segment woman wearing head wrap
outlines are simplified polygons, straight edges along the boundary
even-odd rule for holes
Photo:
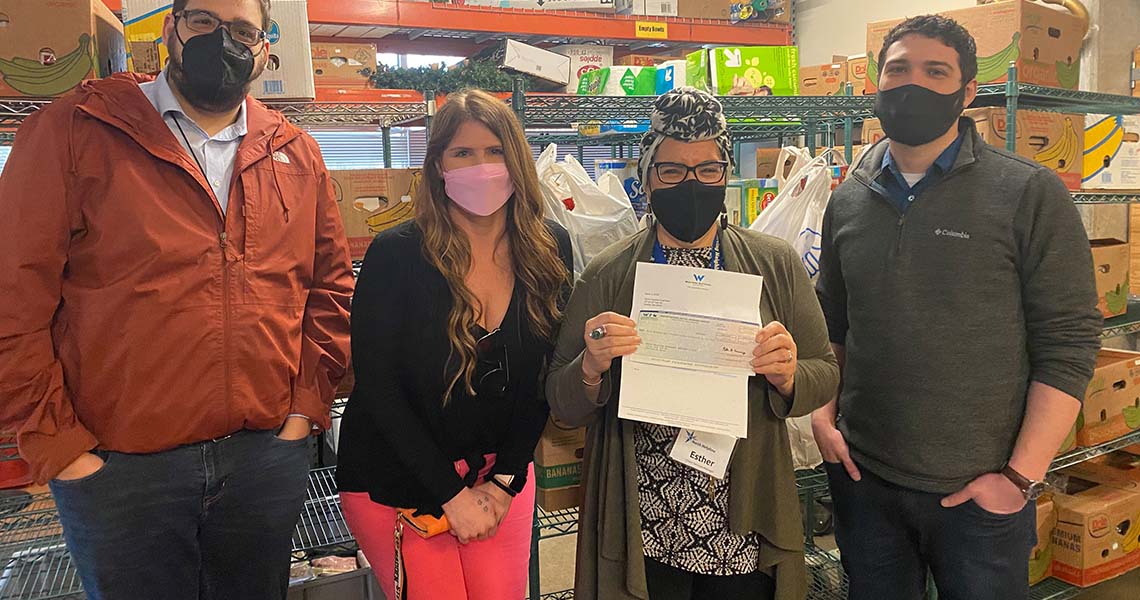
[[[830,347],[823,316],[800,258],[788,244],[775,238],[727,224],[723,216],[727,176],[731,163],[731,145],[722,108],[716,98],[690,87],[663,94],[654,105],[650,130],[642,139],[638,173],[649,195],[653,220],[647,229],[607,249],[587,266],[568,304],[546,388],[554,417],[570,424],[588,426],[579,535],[575,598],[582,600],[760,599],[801,600],[807,589],[803,550],[803,532],[785,418],[808,414],[834,397],[840,374]],[[736,442],[725,477],[718,479],[671,460],[668,449],[679,433],[675,428],[618,419],[621,357],[634,353],[640,342],[631,312],[635,268],[639,261],[728,270],[764,276],[764,289],[759,308],[765,327],[758,333],[748,393],[748,436]]]

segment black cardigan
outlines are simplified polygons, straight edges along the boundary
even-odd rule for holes
[[[413,220],[378,235],[370,246],[356,284],[352,310],[352,356],[355,384],[341,424],[337,472],[338,488],[343,491],[369,493],[372,500],[388,506],[418,509],[438,514],[442,505],[473,482],[457,476],[453,463],[461,458],[478,467],[484,454],[498,454],[493,472],[525,478],[549,411],[542,390],[546,365],[553,348],[552,341],[536,339],[527,325],[522,284],[518,282],[500,329],[505,333],[509,380],[504,398],[470,397],[465,393],[454,394],[445,408],[442,400],[449,378],[446,373],[450,349],[446,326],[453,298],[442,274],[427,262],[422,251],[422,233]],[[568,273],[573,271],[570,238],[563,227],[548,221]]]

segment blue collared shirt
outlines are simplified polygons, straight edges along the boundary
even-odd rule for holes
[[[223,212],[227,210],[230,187],[237,155],[242,140],[247,133],[246,102],[242,102],[235,122],[211,137],[187,115],[171,89],[165,69],[154,81],[140,84],[143,93],[162,117],[179,143],[202,168]]]
[[[957,159],[965,134],[961,131],[957,138],[939,156],[924,175],[922,179],[911,186],[906,180],[891,155],[889,148],[884,154],[882,165],[882,172],[877,181],[883,188],[889,198],[896,206],[901,214],[905,214],[911,203],[920,195],[922,191],[932,186],[942,179],[953,167]]]

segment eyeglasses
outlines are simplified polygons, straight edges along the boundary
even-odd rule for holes
[[[650,165],[655,169],[657,176],[661,183],[669,185],[679,184],[688,178],[689,173],[693,173],[699,182],[705,184],[715,184],[723,181],[727,173],[728,161],[709,161],[693,166],[671,162],[660,162]]]
[[[235,40],[252,48],[264,41],[267,36],[266,32],[246,22],[223,21],[212,12],[204,10],[185,10],[175,15],[176,19],[182,19],[190,31],[199,34],[212,34],[220,27],[224,26]]]
[[[484,394],[501,395],[506,392],[509,378],[509,364],[505,336],[500,328],[495,330],[479,338],[476,343],[477,362],[476,369],[477,381],[476,390],[477,394]]]

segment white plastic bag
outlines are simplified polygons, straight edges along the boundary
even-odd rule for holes
[[[813,282],[818,276],[820,247],[823,216],[831,194],[831,171],[828,161],[835,152],[828,150],[816,158],[804,161],[802,165],[792,176],[781,182],[779,194],[751,225],[751,229],[781,238],[790,243],[796,250]],[[822,463],[822,458],[811,429],[810,414],[802,417],[787,420],[794,469],[812,469]],[[796,151],[798,165],[803,157]]]
[[[776,172],[774,176],[779,185],[779,189],[783,189],[788,181],[812,161],[812,157],[806,148],[790,146],[785,146],[781,148],[776,161]],[[791,161],[791,167],[785,168],[789,161]]]
[[[574,270],[576,278],[593,257],[610,245],[636,232],[638,228],[635,214],[619,178],[610,173],[604,174],[596,184],[581,165],[573,156],[567,155],[562,162],[557,161],[557,146],[551,143],[541,154],[536,163],[547,217],[560,223],[570,234],[574,249]],[[572,200],[573,210],[568,209],[566,199]]]

